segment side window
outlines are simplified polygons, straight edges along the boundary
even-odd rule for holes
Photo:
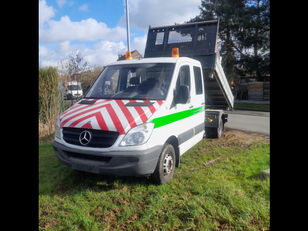
[[[190,84],[190,73],[189,66],[187,65],[180,67],[179,75],[177,81],[176,87],[177,89],[178,90],[180,86],[184,86],[184,85],[188,86],[190,92],[191,87]]]
[[[192,42],[192,35],[190,33],[186,33],[186,34],[174,30],[169,32],[168,43],[169,44],[175,43],[179,43]],[[181,31],[184,32],[186,31]]]
[[[157,32],[156,37],[155,45],[162,45],[163,44],[164,36],[164,32]]]
[[[179,73],[176,84],[175,94],[174,103],[175,104],[179,103],[180,104],[186,104],[190,94],[191,85],[190,82],[190,69],[188,65],[187,65],[180,67]],[[184,86],[186,87],[183,87]]]
[[[203,93],[202,83],[201,70],[199,67],[194,66],[193,68],[194,72],[195,83],[196,93],[198,95]]]

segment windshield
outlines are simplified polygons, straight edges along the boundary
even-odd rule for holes
[[[86,98],[122,99],[127,99],[158,100],[165,100],[170,84],[173,71],[175,64],[173,63],[148,63],[144,64],[118,65],[106,67],[94,84],[86,96]]]
[[[68,88],[68,90],[81,90],[81,87],[78,85],[69,85]]]

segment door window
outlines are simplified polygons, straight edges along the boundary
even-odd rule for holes
[[[188,98],[190,95],[191,90],[190,75],[190,70],[189,65],[185,65],[180,68],[178,77],[176,85],[174,106],[176,103],[183,104],[189,103],[185,100],[187,99],[185,96],[185,94]],[[183,89],[183,86],[185,86],[185,89]]]
[[[202,82],[201,71],[200,67],[194,66],[193,68],[194,72],[195,84],[196,94],[198,95],[203,93]]]
[[[177,87],[176,85],[177,90],[178,90],[180,86],[188,86],[190,92],[190,73],[189,66],[187,65],[180,67],[179,75],[177,81]]]

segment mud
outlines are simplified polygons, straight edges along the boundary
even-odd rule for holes
[[[227,146],[238,145],[242,147],[248,147],[253,144],[258,142],[259,143],[268,143],[270,142],[269,137],[268,135],[257,133],[242,131],[238,130],[228,129],[226,128],[221,138],[219,139],[212,139],[212,143],[222,144]]]

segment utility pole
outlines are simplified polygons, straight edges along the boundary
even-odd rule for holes
[[[127,46],[126,59],[132,59],[131,53],[130,50],[130,34],[129,19],[129,13],[128,4],[128,0],[124,0],[126,1],[126,21],[127,37]]]
[[[127,34],[127,48],[128,50],[126,51],[130,51],[130,34],[129,19],[129,13],[128,4],[128,0],[126,0],[126,18]]]

